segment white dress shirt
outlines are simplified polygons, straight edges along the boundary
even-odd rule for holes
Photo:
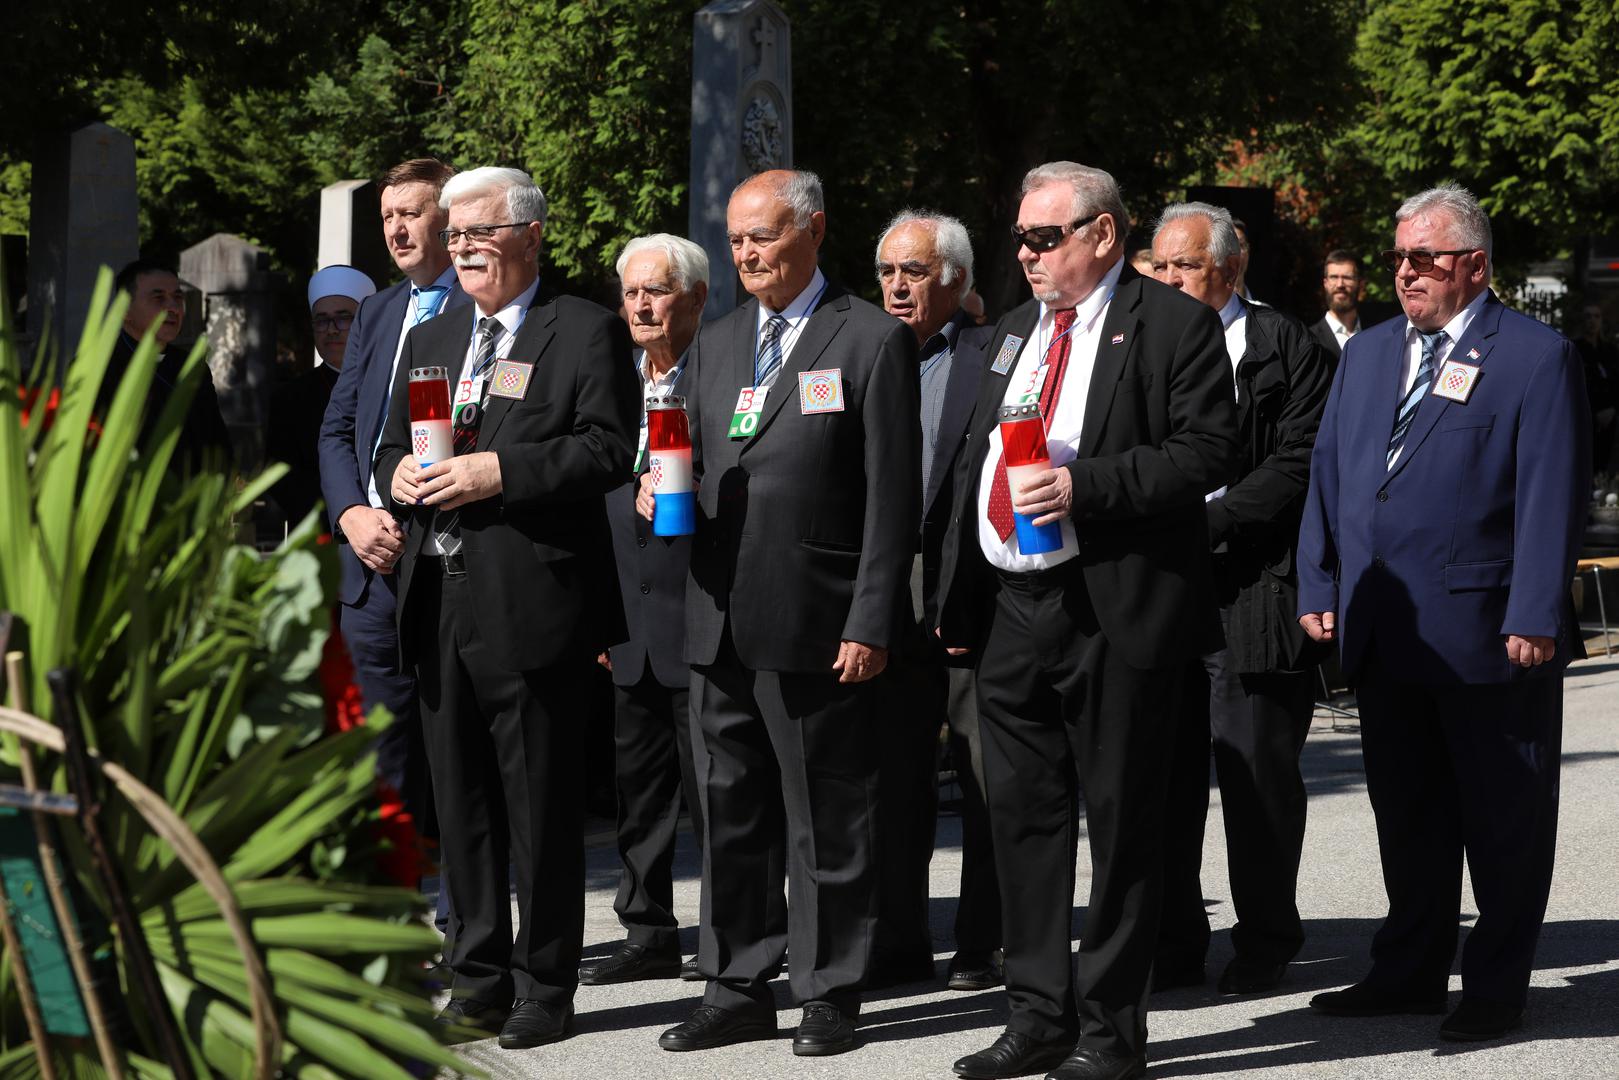
[[[1457,344],[1481,310],[1489,290],[1485,289],[1442,327],[1446,336],[1435,349],[1433,376],[1435,380]],[[1406,369],[1396,407],[1414,385],[1421,362],[1421,333],[1408,319],[1405,339]],[[1390,470],[1399,460],[1406,446],[1403,442],[1400,448],[1388,463]]]
[[[415,324],[416,312],[415,296],[420,290],[414,286],[407,292],[407,301],[394,356],[391,364],[389,380],[387,384],[390,395],[397,375],[398,366],[406,336]],[[449,290],[455,282],[455,271],[453,265],[439,275],[429,287],[446,289],[445,294],[439,299],[438,311],[442,312]],[[368,477],[367,492],[370,506],[382,510],[383,503],[376,485],[374,471]],[[373,446],[373,457],[377,447]],[[380,444],[380,430],[377,439]]]
[[[827,280],[817,267],[807,287],[779,312],[772,311],[761,300],[756,323],[755,345],[756,355],[766,322],[773,316],[779,313],[788,323],[781,337],[782,362],[780,370],[785,371],[789,364],[791,353],[803,329],[827,287]]]
[[[1343,323],[1333,312],[1327,311],[1324,318],[1334,336],[1340,349],[1354,334],[1360,330],[1360,321],[1357,313],[1357,324],[1352,328]]]
[[[1047,419],[1047,447],[1053,468],[1074,460],[1081,440],[1084,415],[1103,323],[1123,267],[1122,259],[1112,267],[1094,289],[1076,305],[1069,358],[1062,390],[1052,417]],[[1071,517],[1061,518],[1062,547],[1046,554],[1024,555],[1017,550],[1015,530],[1003,542],[988,518],[989,501],[997,464],[1002,459],[1002,443],[998,424],[991,429],[985,462],[981,473],[977,502],[978,534],[982,552],[992,566],[1009,571],[1026,572],[1060,565],[1078,554],[1076,531]],[[1024,343],[1008,381],[1003,404],[1017,404],[1037,379],[1054,335],[1055,311],[1042,303],[1040,317],[1030,337]]]
[[[1224,328],[1225,344],[1233,371],[1234,396],[1237,391],[1235,379],[1235,371],[1246,352],[1246,324],[1249,316],[1247,306],[1242,298],[1235,291],[1218,313]],[[1222,497],[1228,489],[1225,484],[1205,496],[1206,502]]]

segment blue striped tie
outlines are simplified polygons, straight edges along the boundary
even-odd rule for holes
[[[764,328],[754,368],[754,378],[755,386],[769,387],[774,381],[783,362],[781,338],[787,324],[785,318],[780,315],[773,315],[767,321]]]
[[[1401,401],[1388,446],[1385,468],[1391,468],[1415,417],[1418,407],[1433,381],[1435,373],[1434,368],[1437,350],[1447,335],[1441,330],[1431,333],[1418,333],[1421,340],[1421,358],[1415,380]]]

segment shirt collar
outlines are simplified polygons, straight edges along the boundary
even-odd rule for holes
[[[1223,328],[1229,329],[1235,321],[1246,313],[1246,306],[1242,297],[1234,291],[1226,303],[1218,312]]]
[[[827,283],[826,279],[817,266],[807,286],[779,312],[772,311],[761,301],[759,305],[758,328],[762,329],[765,322],[772,316],[778,314],[785,318],[790,325],[805,319],[812,313],[811,308],[824,289]]]
[[[1076,334],[1085,332],[1106,307],[1121,277],[1125,261],[1120,257],[1088,294],[1075,305],[1076,318],[1074,328]],[[1054,321],[1054,310],[1042,303],[1041,322]]]
[[[1325,321],[1336,336],[1352,336],[1359,328],[1358,310],[1356,326],[1352,328],[1340,320],[1335,313],[1328,311],[1325,315]]]
[[[1446,335],[1448,342],[1452,345],[1459,342],[1481,310],[1491,290],[1487,288],[1477,295],[1441,328]],[[1422,333],[1408,319],[1406,338],[1408,342],[1414,340],[1413,335]]]
[[[510,303],[493,314],[500,322],[504,330],[509,334],[515,335],[522,323],[527,310],[537,294],[539,282],[538,277]],[[486,317],[480,306],[474,304],[474,310],[478,319]]]
[[[447,290],[451,288],[455,281],[455,269],[453,264],[447,268],[427,286],[419,287],[412,283],[410,291],[413,297],[423,291],[430,289],[442,289]]]
[[[689,347],[687,353],[682,353],[670,370],[653,380],[650,376],[645,350],[637,349],[635,355],[636,365],[644,386],[650,389],[667,389],[672,387],[682,374],[689,351]]]
[[[925,363],[941,352],[952,351],[961,332],[969,318],[965,311],[958,310],[946,324],[932,335],[923,345],[919,354],[919,361]]]

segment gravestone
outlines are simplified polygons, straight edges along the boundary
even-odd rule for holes
[[[380,224],[380,192],[375,183],[367,180],[345,180],[328,185],[321,190],[317,270],[332,265],[351,265],[368,275],[380,291],[397,275],[382,235]]]
[[[209,344],[208,362],[224,420],[230,433],[238,465],[246,474],[255,471],[263,458],[264,428],[276,342],[276,297],[281,277],[271,270],[268,252],[232,234],[217,234],[181,253],[180,276],[202,294],[202,322]]]
[[[792,134],[790,25],[783,10],[769,0],[717,0],[694,14],[689,235],[709,256],[711,282],[704,318],[713,319],[734,309],[744,296],[732,267],[726,229],[726,206],[733,187],[745,177],[771,169],[792,167]]]
[[[75,352],[98,274],[104,264],[115,272],[139,255],[139,230],[134,145],[128,134],[98,121],[71,132],[44,138],[33,161],[30,200],[30,229],[28,267],[28,336],[36,342],[47,329],[61,364]]]

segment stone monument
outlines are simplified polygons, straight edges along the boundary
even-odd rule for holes
[[[326,186],[320,193],[319,243],[316,269],[339,264],[352,266],[370,276],[379,291],[394,279],[396,272],[381,233],[380,222],[380,192],[374,182],[367,180],[344,180]]]
[[[223,417],[230,433],[238,464],[245,473],[255,472],[263,458],[264,428],[276,341],[276,296],[281,280],[270,268],[268,252],[232,234],[217,234],[181,253],[179,276],[201,291],[203,330],[209,341],[208,361]]]
[[[782,9],[770,0],[716,0],[694,14],[689,236],[706,250],[710,264],[710,291],[703,317],[710,320],[733,310],[743,297],[732,267],[726,229],[726,207],[731,190],[744,177],[771,169],[793,167],[790,24]]]
[[[115,272],[139,255],[139,229],[134,144],[127,134],[99,121],[65,134],[44,138],[33,161],[30,203],[30,230],[28,264],[28,336],[36,341],[47,330],[62,364],[75,353],[100,268],[107,265]]]

